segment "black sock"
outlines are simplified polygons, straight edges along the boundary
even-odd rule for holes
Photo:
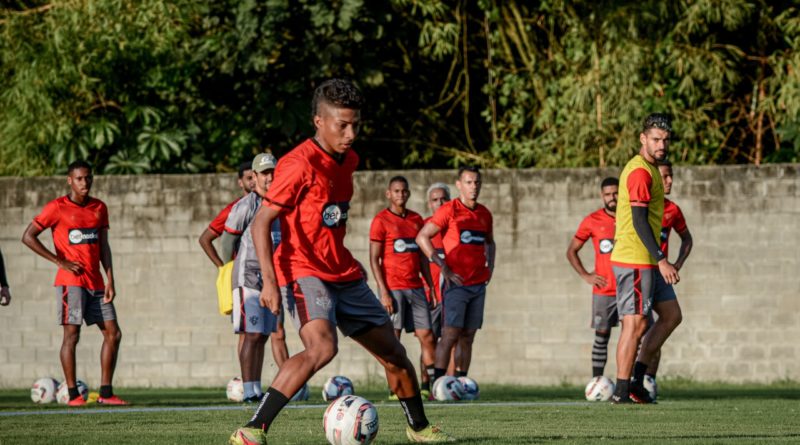
[[[615,394],[621,398],[629,398],[629,385],[630,379],[619,379],[618,377],[616,385]]]
[[[433,382],[435,383],[436,380],[446,374],[446,370],[444,369],[438,368],[434,368],[434,377]]]
[[[80,394],[77,387],[68,387],[69,399],[69,400],[73,400],[79,397],[81,395]]]
[[[650,377],[654,379],[656,378],[656,372],[646,372],[645,375]]]
[[[633,380],[639,385],[641,385],[643,381],[644,375],[646,371],[648,366],[642,362],[636,361],[634,367],[633,376]]]
[[[592,367],[592,373],[593,377],[596,377],[603,376],[604,372],[604,367]]]
[[[592,363],[593,377],[603,376],[604,372],[604,368],[607,362],[608,348],[608,344],[610,337],[610,332],[603,334],[599,334],[596,330],[592,350]]]
[[[425,367],[425,371],[431,384],[435,381],[436,376],[435,375],[435,369],[433,365],[431,365]]]
[[[424,390],[430,391],[430,381],[423,381],[425,382],[421,382],[421,389]]]
[[[104,398],[109,398],[113,396],[113,394],[112,385],[101,385],[99,393],[99,397]]]
[[[249,422],[244,426],[254,428],[260,428],[267,432],[271,424],[285,405],[289,402],[289,398],[270,386],[264,394],[256,412]]]
[[[455,372],[457,378],[458,377],[465,377],[467,376],[467,372],[465,371],[461,371],[459,370]]]
[[[410,398],[400,398],[399,400],[406,416],[406,419],[410,427],[415,431],[420,431],[428,426],[429,423],[425,415],[421,395],[418,393]]]

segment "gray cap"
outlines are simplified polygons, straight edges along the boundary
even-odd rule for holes
[[[260,153],[253,159],[252,166],[252,170],[256,172],[263,172],[270,169],[275,169],[277,163],[277,159],[273,155],[269,153]]]

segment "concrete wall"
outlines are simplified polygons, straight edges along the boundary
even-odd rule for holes
[[[800,165],[775,165],[763,167],[708,167],[676,168],[673,198],[683,209],[696,243],[677,289],[685,320],[664,348],[661,376],[737,382],[799,379],[800,335],[800,247],[796,233],[800,216]],[[235,177],[227,175],[181,175],[173,176],[97,176],[93,193],[109,205],[111,221],[111,241],[119,296],[116,303],[124,338],[115,383],[120,386],[174,386],[221,385],[239,373],[230,322],[215,312],[214,268],[197,245],[197,238],[211,218],[236,195]],[[590,377],[590,290],[569,267],[564,252],[581,218],[599,206],[598,181],[617,170],[614,169],[486,171],[481,199],[495,214],[498,271],[489,287],[485,326],[477,337],[471,374],[479,381],[534,384],[581,383]],[[63,379],[58,357],[62,331],[56,322],[56,301],[52,285],[56,266],[37,257],[18,241],[26,226],[46,202],[66,192],[65,179],[61,178],[0,178],[0,240],[14,297],[10,307],[0,307],[0,387],[24,387],[46,374]],[[384,206],[383,191],[386,180],[396,172],[359,172],[352,206],[347,244],[366,265],[370,218]],[[339,357],[312,381],[318,384],[327,376],[343,373],[358,381],[384,379],[375,361],[350,340],[342,339]],[[100,336],[95,328],[85,328],[78,352],[78,376],[95,388],[99,383]],[[436,180],[452,182],[454,174],[448,171],[407,171],[413,193],[410,207],[426,214],[422,199],[427,185]],[[419,353],[413,335],[403,338],[413,358]],[[614,373],[615,329],[606,376]],[[299,350],[298,337],[289,326],[290,351]],[[263,379],[269,381],[275,370],[268,358]],[[581,255],[589,266],[593,259],[588,244]],[[673,237],[673,258],[677,251],[677,238]],[[49,232],[41,237],[51,245]]]

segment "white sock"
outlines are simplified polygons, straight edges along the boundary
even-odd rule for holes
[[[243,383],[244,393],[244,398],[247,399],[253,397],[257,395],[255,391],[255,382],[249,381],[251,382],[245,382]]]
[[[260,397],[264,394],[263,393],[261,381],[254,381],[253,384],[253,388],[256,395]]]

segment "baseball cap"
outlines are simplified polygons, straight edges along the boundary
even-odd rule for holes
[[[252,163],[252,167],[253,171],[258,172],[263,172],[269,169],[275,169],[277,162],[276,158],[272,154],[268,153],[259,153],[254,159]]]

